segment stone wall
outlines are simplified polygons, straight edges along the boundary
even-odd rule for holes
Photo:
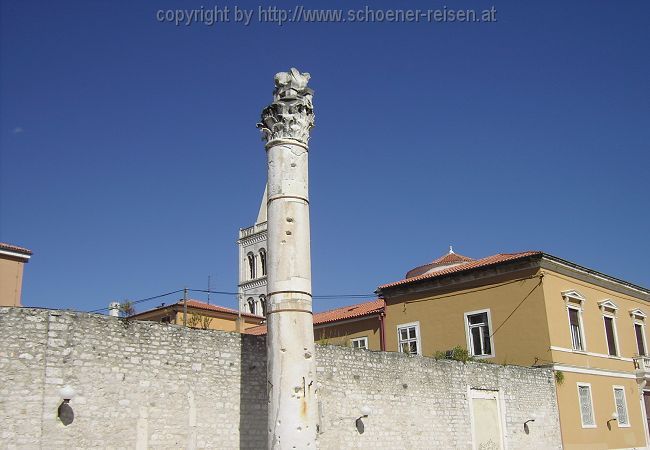
[[[0,308],[0,416],[2,420],[0,448],[171,448],[264,449],[266,441],[266,417],[265,338],[215,331],[204,331],[151,322],[130,321],[99,315],[51,310]],[[469,388],[500,390],[508,448],[561,448],[553,374],[550,370],[449,361],[328,346],[317,348],[320,422],[320,449],[363,448],[471,448],[472,435],[468,396]],[[61,403],[60,388],[68,384],[78,393],[71,401],[75,421],[65,427],[57,417],[57,409]],[[364,406],[372,411],[368,417],[356,422]],[[528,433],[524,433],[523,422],[534,418]]]

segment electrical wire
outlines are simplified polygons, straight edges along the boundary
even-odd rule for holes
[[[326,294],[322,295],[313,296],[314,299],[340,299],[349,298],[351,299],[375,297],[373,294]],[[133,301],[129,301],[130,304],[135,305],[171,295],[184,292],[184,289],[179,289],[177,290]],[[188,292],[196,292],[214,294],[234,296],[239,296],[237,292],[220,291],[201,289],[187,289]],[[96,313],[109,310],[109,306],[88,311],[90,313]]]
[[[137,304],[149,301],[178,293],[183,292],[183,288],[179,290],[173,291],[158,295],[141,299],[133,301],[129,302],[134,305]],[[110,308],[106,307],[89,311],[88,312],[92,313],[97,312],[106,311]]]
[[[375,297],[375,294],[324,294],[320,295],[315,295],[311,298],[320,299],[325,299],[348,298],[362,298]],[[188,289],[188,291],[193,292],[210,293],[226,295],[232,295],[236,296],[240,294],[236,292],[219,291],[200,289]]]

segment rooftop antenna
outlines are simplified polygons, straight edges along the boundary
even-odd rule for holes
[[[208,275],[208,281],[207,298],[207,303],[210,304],[210,300],[211,282],[211,277],[212,276]]]

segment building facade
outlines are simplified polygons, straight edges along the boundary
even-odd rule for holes
[[[32,251],[28,249],[5,243],[0,243],[0,306],[22,306],[21,299],[24,265],[29,261],[32,255]]]
[[[216,305],[206,303],[198,300],[188,299],[187,301],[181,300],[175,303],[167,305],[162,305],[156,308],[129,316],[129,319],[160,322],[178,325],[184,325],[192,328],[207,329],[235,332],[242,332],[249,328],[255,327],[264,322],[263,318],[255,315]]]
[[[378,299],[371,301],[342,307],[322,312],[314,313],[313,319],[314,325],[314,338],[317,343],[324,345],[333,345],[367,350],[380,351],[385,349],[385,340],[384,325],[385,313],[383,300]],[[260,326],[247,329],[244,333],[256,335],[265,335],[267,331],[265,324]]]
[[[239,229],[239,237],[237,241],[239,257],[239,276],[238,285],[239,311],[259,316],[265,316],[266,312],[267,278],[267,260],[266,256],[267,246],[267,189],[265,188],[256,221],[252,226]]]
[[[476,260],[456,254],[450,250],[448,254],[409,272],[405,279],[380,286],[378,292],[386,302],[386,350],[433,357],[458,346],[465,348],[473,359],[502,364],[551,367],[555,370],[562,437],[564,449],[645,448],[648,442],[647,412],[650,408],[650,391],[646,389],[646,381],[650,376],[650,361],[646,339],[647,315],[650,311],[650,291],[646,289],[542,252],[499,254]]]

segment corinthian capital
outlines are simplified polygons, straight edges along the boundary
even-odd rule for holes
[[[307,85],[310,78],[310,73],[300,73],[296,68],[291,68],[289,72],[281,72],[275,75],[274,101],[262,111],[261,122],[256,125],[262,131],[263,139],[268,143],[273,141],[286,139],[298,141],[306,145],[309,139],[309,131],[314,125],[314,116],[312,100],[313,92]]]

